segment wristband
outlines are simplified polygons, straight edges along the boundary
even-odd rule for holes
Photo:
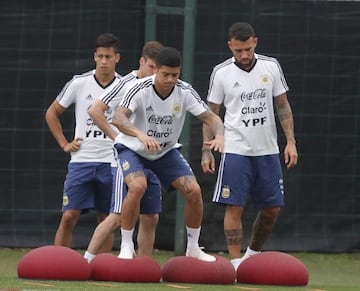
[[[62,148],[63,151],[65,147],[68,143],[69,142],[65,142],[61,148]]]

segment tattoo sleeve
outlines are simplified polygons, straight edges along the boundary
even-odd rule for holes
[[[203,135],[203,141],[208,141],[214,138],[215,135],[220,134],[224,135],[224,128],[222,122],[220,118],[216,113],[219,113],[217,108],[215,113],[210,109],[205,112],[199,115],[197,118],[203,122],[203,127],[202,131]],[[215,104],[215,105],[219,107],[220,106]],[[211,106],[208,107],[211,108]]]
[[[131,117],[132,112],[128,108],[122,107],[120,107],[116,109],[116,110],[112,120],[112,124],[116,126],[119,130],[125,134],[132,136],[136,136],[134,132],[135,132],[136,129],[129,120],[130,115]]]
[[[283,94],[275,98],[275,104],[279,121],[282,127],[287,140],[287,141],[291,141],[295,142],[294,129],[294,124],[292,111],[289,102],[288,102],[286,94]]]
[[[251,242],[250,247],[254,250],[261,250],[265,242],[269,236],[277,219],[276,218],[269,217],[259,214],[258,215],[253,225],[253,235],[251,239]]]

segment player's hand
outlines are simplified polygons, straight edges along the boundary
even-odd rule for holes
[[[206,149],[204,148],[203,147],[202,152],[201,164],[203,172],[207,174],[211,174],[215,173],[215,159],[210,149]]]
[[[284,153],[284,161],[287,167],[287,169],[289,169],[297,165],[298,155],[296,145],[294,142],[288,142],[285,148]]]
[[[203,144],[203,148],[206,148],[212,150],[217,151],[221,153],[223,152],[224,148],[224,136],[220,135],[217,135],[213,140],[209,141],[204,141]]]
[[[81,145],[81,143],[83,139],[82,137],[76,137],[72,142],[68,143],[63,147],[63,151],[67,153],[71,152],[75,152],[79,150]]]
[[[151,154],[155,154],[159,152],[160,152],[161,148],[160,143],[155,139],[143,133],[139,133],[137,136],[138,139],[144,144],[145,148],[145,150],[149,152]]]

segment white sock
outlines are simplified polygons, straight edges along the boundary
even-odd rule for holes
[[[247,249],[244,255],[244,256],[249,257],[256,254],[260,253],[260,251],[256,251],[249,248],[251,247],[247,247]]]
[[[84,255],[84,257],[88,262],[89,263],[97,256],[93,254],[92,254],[87,251],[86,251]]]
[[[122,247],[126,246],[131,248],[134,249],[133,235],[134,229],[134,228],[130,230],[126,230],[122,228],[121,229],[121,247]]]
[[[191,249],[198,248],[199,246],[198,240],[199,240],[200,233],[201,227],[197,228],[191,228],[187,226],[186,225],[187,237],[187,249]]]

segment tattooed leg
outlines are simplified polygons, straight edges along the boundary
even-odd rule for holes
[[[243,207],[231,205],[227,205],[226,207],[224,219],[224,232],[228,250],[229,254],[232,259],[236,258],[240,258],[241,250],[241,245],[243,237],[243,232],[241,219],[243,211]]]
[[[249,246],[252,250],[261,251],[275,224],[281,207],[272,207],[270,208],[265,208],[260,211],[253,225],[252,233]]]

